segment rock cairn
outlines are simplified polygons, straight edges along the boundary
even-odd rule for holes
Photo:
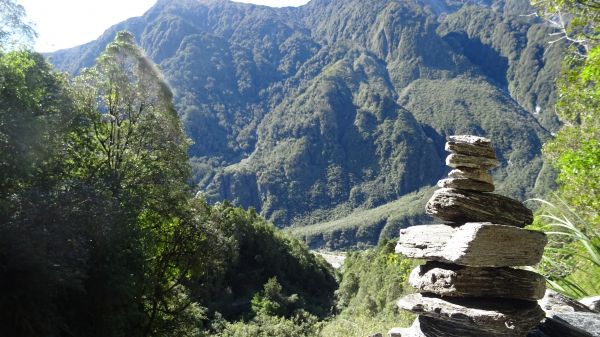
[[[439,188],[427,203],[426,210],[428,214],[443,220],[444,224],[414,226],[401,230],[396,252],[411,258],[424,259],[428,261],[413,270],[409,277],[409,283],[420,292],[398,300],[399,307],[419,315],[412,327],[398,332],[403,337],[440,336],[449,337],[524,336],[546,316],[536,301],[544,296],[546,282],[542,276],[530,271],[510,267],[532,265],[540,262],[547,239],[544,233],[521,228],[533,222],[533,213],[518,201],[494,193],[494,184],[488,170],[497,167],[499,163],[488,139],[471,135],[450,136],[445,148],[450,154],[445,163],[452,168],[447,178],[438,182]]]

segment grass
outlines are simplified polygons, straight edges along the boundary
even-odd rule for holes
[[[600,293],[600,234],[599,229],[580,218],[564,201],[558,199],[558,205],[542,199],[529,199],[542,204],[542,210],[532,227],[545,231],[549,238],[549,243],[545,249],[543,258],[537,270],[545,276],[550,287],[557,291],[575,298],[596,295]]]

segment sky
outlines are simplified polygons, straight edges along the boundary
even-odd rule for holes
[[[131,17],[140,16],[154,4],[157,0],[16,0],[23,5],[27,13],[28,19],[33,22],[38,33],[35,49],[40,52],[49,52],[61,49],[73,47],[93,40],[100,36],[106,29],[113,25]],[[276,7],[293,6],[299,6],[305,4],[309,0],[235,0],[239,2],[246,2]]]

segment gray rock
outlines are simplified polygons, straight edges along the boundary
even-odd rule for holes
[[[426,213],[430,215],[446,221],[450,221],[459,223],[468,222],[493,222],[498,224],[523,227],[532,223],[533,219],[533,213],[521,203],[513,199],[496,194],[490,193],[481,193],[463,190],[447,188],[442,188],[435,191],[426,206]]]
[[[584,312],[592,312],[592,310],[582,303],[576,300],[550,289],[547,289],[543,298],[538,301],[538,302],[542,309],[546,312],[546,316],[550,317],[556,314],[561,313]]]
[[[482,169],[492,169],[499,166],[500,162],[494,158],[482,157],[478,157],[452,153],[446,159],[446,165],[455,168],[464,167]]]
[[[558,313],[547,319],[537,328],[550,337],[600,337],[600,314],[596,313],[574,312],[572,313]]]
[[[444,188],[454,188],[458,189],[475,191],[484,192],[493,192],[495,188],[493,184],[491,184],[467,178],[447,178],[438,181],[437,186]]]
[[[454,153],[470,156],[484,157],[491,158],[496,158],[496,156],[489,139],[481,137],[467,135],[465,136],[450,136],[448,141],[445,146],[445,150]]]
[[[426,225],[414,226],[400,230],[400,234],[396,248],[396,252],[411,258],[416,258],[476,267],[498,267],[534,265],[540,261],[547,239],[544,233],[537,231],[523,229],[512,226],[497,225],[489,223],[467,223],[459,228],[446,225]]]
[[[449,172],[448,177],[453,178],[466,178],[490,184],[493,184],[493,179],[491,175],[487,170],[467,168],[462,167],[454,169]]]
[[[591,310],[596,312],[600,312],[600,296],[594,296],[590,297],[586,297],[579,300],[579,302],[580,302],[586,306]]]
[[[533,272],[519,269],[507,268],[484,268],[470,267],[433,262],[427,262],[426,264],[418,266],[412,271],[409,277],[409,283],[421,292],[426,292],[448,297],[486,297],[507,298],[525,300],[537,300],[543,297],[545,292],[545,280],[543,276]]]
[[[384,336],[380,333],[375,333],[368,336],[369,337],[382,337]]]
[[[467,298],[450,298],[442,299],[433,295],[411,294],[399,300],[397,304],[399,308],[421,315],[445,321],[475,330],[480,330],[483,336],[523,336],[545,317],[544,313],[536,302],[498,299],[491,300]],[[421,321],[421,329],[425,334],[424,327]],[[443,326],[440,331],[447,332]]]

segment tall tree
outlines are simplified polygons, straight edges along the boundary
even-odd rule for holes
[[[186,150],[188,145],[172,102],[172,93],[158,70],[136,45],[132,34],[120,31],[99,58],[95,66],[82,72],[75,82],[82,107],[91,122],[90,150],[94,155],[89,167],[89,175],[106,187],[107,195],[112,201],[116,211],[113,215],[116,221],[110,225],[103,246],[101,239],[95,248],[99,257],[112,256],[111,262],[99,270],[96,285],[99,294],[103,293],[108,269],[126,267],[115,265],[115,261],[136,261],[132,277],[113,281],[126,287],[136,285],[124,297],[134,296],[145,317],[132,327],[140,335],[153,335],[161,315],[177,311],[169,306],[169,300],[180,295],[176,293],[189,273],[191,262],[195,232],[186,212],[190,190],[186,182],[190,174]],[[120,306],[118,301],[111,306]]]

